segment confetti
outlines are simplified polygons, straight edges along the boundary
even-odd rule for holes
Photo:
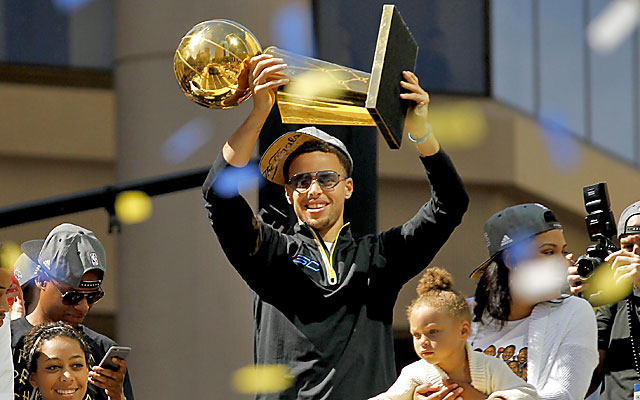
[[[164,158],[174,164],[182,163],[190,157],[213,137],[213,126],[209,121],[203,118],[197,118],[187,123],[166,140],[163,145],[162,151]]]
[[[616,281],[613,270],[611,268],[611,263],[605,262],[596,268],[592,274],[586,279],[582,281],[586,289],[583,293],[583,297],[589,301],[594,306],[615,303],[625,298],[631,293],[633,286],[631,280]]]
[[[626,39],[630,36],[633,31],[640,23],[640,1],[636,0],[615,0],[610,3],[598,16],[591,21],[587,28],[587,39],[591,48],[602,54],[608,54],[612,52]]]
[[[295,3],[286,3],[275,9],[271,25],[271,29],[274,39],[274,45],[280,48],[297,54],[310,56],[313,55],[313,38],[312,34],[313,28],[313,17],[311,9],[306,5]]]
[[[266,393],[278,393],[283,391],[292,385],[295,379],[291,374],[290,368],[285,365],[272,364],[274,365],[263,365],[255,366],[251,365],[238,369],[234,374],[232,380],[232,384],[236,391],[243,394]]]
[[[236,196],[242,191],[250,189],[259,186],[264,183],[263,179],[258,166],[255,164],[249,164],[242,168],[235,168],[231,167],[224,170],[220,173],[213,185],[213,189],[220,197],[229,198]]]
[[[437,138],[438,142],[446,148],[472,148],[477,146],[486,138],[487,130],[487,122],[486,117],[482,109],[476,105],[468,102],[461,102],[457,104],[443,105],[433,105],[429,107],[428,120],[433,128],[433,133]],[[416,118],[410,112],[409,119]]]
[[[74,12],[87,5],[92,0],[53,0],[54,6],[63,12],[70,13]]]
[[[134,224],[142,222],[148,219],[152,213],[152,203],[150,197],[145,193],[141,191],[126,191],[121,193],[116,197],[115,206],[116,215],[121,222],[127,224]]]
[[[562,112],[556,111],[546,111],[539,119],[542,129],[541,133],[545,142],[547,150],[552,162],[557,168],[571,171],[576,169],[580,164],[580,155],[574,138],[567,127],[568,125]]]
[[[14,264],[19,257],[22,253],[20,246],[13,242],[9,241],[0,244],[0,268],[12,270]]]

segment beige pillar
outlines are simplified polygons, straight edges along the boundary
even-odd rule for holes
[[[200,188],[153,198],[154,211],[151,218],[142,224],[125,226],[119,240],[119,308],[117,325],[120,342],[133,348],[129,365],[137,399],[233,399],[248,398],[234,392],[229,384],[233,370],[252,362],[253,334],[251,299],[248,288],[228,263],[206,218]],[[248,1],[240,0],[226,2],[206,0],[160,1],[118,1],[115,20],[117,41],[115,68],[118,130],[117,177],[119,182],[211,165],[224,142],[247,115],[251,105],[249,101],[236,109],[223,111],[205,109],[188,100],[179,89],[173,74],[173,53],[183,35],[194,25],[204,20],[219,18],[234,20],[250,28],[265,46],[272,44],[271,17],[282,5],[291,3],[283,0]],[[184,162],[174,164],[163,157],[163,144],[173,134],[194,119],[209,125],[212,138]],[[302,7],[310,7],[307,1],[301,1]]]

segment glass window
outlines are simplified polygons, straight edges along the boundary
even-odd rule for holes
[[[493,96],[497,99],[505,102],[533,115],[536,113],[535,90],[535,69],[533,30],[533,9],[531,1],[493,0],[491,9],[492,35],[491,55]]]
[[[639,73],[637,66],[634,62],[634,36],[631,36],[610,54],[602,55],[593,51],[589,51],[590,71],[590,105],[591,139],[594,144],[629,161],[633,161],[635,155],[634,142],[635,119],[638,112],[637,97],[637,88],[633,87],[634,75]],[[591,0],[589,10],[590,20],[597,16],[609,2],[608,0]]]
[[[540,117],[549,118],[567,128],[579,136],[584,137],[586,132],[585,109],[586,105],[585,70],[585,61],[583,0],[538,0],[538,7],[539,87],[540,98],[539,111]]]
[[[27,64],[47,66],[98,69],[111,69],[113,62],[113,14],[114,4],[113,0],[30,0],[26,1],[0,0],[0,19],[2,23],[0,30],[0,62],[15,64]]]
[[[397,8],[411,31],[419,46],[417,69],[422,85],[430,91],[481,95],[488,95],[487,80],[487,64],[485,2],[464,0],[443,0],[421,1],[414,0],[406,2],[398,2]],[[348,2],[333,0],[315,0],[314,5],[314,15],[316,28],[318,57],[342,65],[370,72],[381,13],[383,6],[389,0],[368,1],[365,6],[360,2]]]

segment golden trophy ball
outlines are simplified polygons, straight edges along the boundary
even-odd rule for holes
[[[396,149],[400,147],[408,102],[400,100],[402,71],[415,69],[418,51],[418,45],[394,5],[384,5],[371,73],[365,72],[313,58],[295,54],[272,46],[265,49],[264,53],[282,59],[288,65],[285,73],[291,82],[277,90],[277,102],[282,122],[286,124],[377,126],[390,147]],[[188,98],[205,107],[217,109],[228,109],[236,106],[251,96],[248,77],[248,59],[263,52],[257,39],[249,30],[237,22],[221,19],[215,19],[196,24],[182,39],[174,55],[174,72],[179,85]]]
[[[234,107],[250,97],[251,93],[248,86],[247,71],[244,61],[256,55],[261,53],[261,47],[255,36],[243,26],[235,22],[222,19],[214,19],[197,24],[183,37],[174,55],[174,72],[179,85],[185,95],[196,103],[209,108],[220,109],[226,109]]]

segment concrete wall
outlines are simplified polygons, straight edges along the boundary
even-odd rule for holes
[[[50,86],[0,84],[0,171],[0,207],[72,193],[113,183],[115,179],[115,111],[114,94],[111,90],[65,88]],[[117,311],[116,283],[118,279],[117,236],[107,235],[108,221],[106,210],[95,210],[25,224],[0,230],[0,241],[12,241],[18,244],[30,239],[44,239],[52,227],[63,222],[71,222],[93,230],[103,244],[107,252],[108,270],[103,286],[106,292],[105,298],[94,306],[93,313],[112,314]]]

